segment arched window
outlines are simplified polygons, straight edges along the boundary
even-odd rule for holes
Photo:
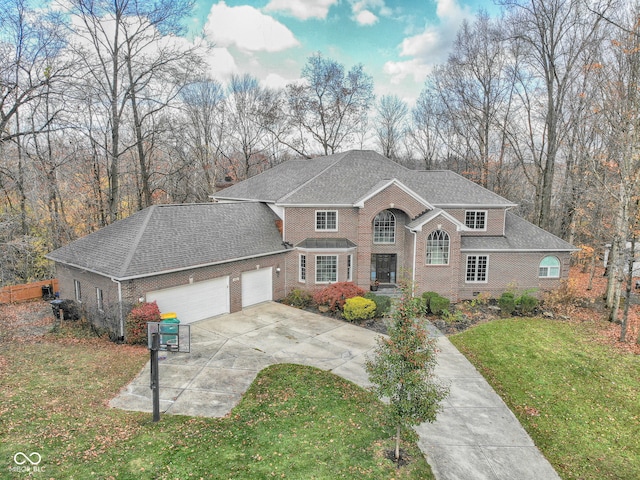
[[[542,259],[539,266],[539,277],[544,278],[560,278],[560,262],[558,258],[554,256],[547,256]]]
[[[440,230],[432,231],[427,238],[426,253],[426,264],[437,265],[449,265],[449,252],[450,244],[449,235],[444,231]]]
[[[390,210],[385,210],[377,214],[373,224],[374,229],[373,237],[374,243],[381,244],[391,244],[395,243],[395,229],[396,219],[394,214]]]

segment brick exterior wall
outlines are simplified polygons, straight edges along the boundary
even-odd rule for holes
[[[365,290],[370,289],[372,254],[396,254],[396,284],[405,273],[415,280],[416,292],[435,291],[453,301],[472,298],[482,291],[496,297],[508,289],[526,290],[535,289],[536,294],[559,286],[560,280],[568,277],[570,256],[569,252],[475,252],[475,254],[488,256],[487,283],[466,283],[466,257],[474,252],[460,252],[461,235],[504,235],[505,209],[477,209],[487,211],[487,231],[469,232],[458,232],[455,224],[441,214],[423,225],[421,231],[413,233],[405,226],[426,210],[425,205],[397,186],[392,184],[365,201],[362,207],[284,207],[283,238],[295,246],[307,238],[345,238],[356,244],[357,248],[336,250],[295,248],[279,254],[127,281],[121,283],[122,304],[119,303],[119,285],[109,278],[58,264],[57,269],[61,298],[74,298],[74,280],[79,281],[82,289],[82,307],[95,324],[120,336],[120,318],[127,315],[131,307],[149,292],[229,276],[230,310],[234,312],[242,309],[242,272],[268,267],[273,269],[273,299],[282,299],[294,288],[302,288],[313,292],[325,286],[315,283],[316,255],[336,255],[338,260],[338,281],[347,281],[347,257],[352,254],[352,281]],[[448,265],[431,265],[426,263],[426,246],[429,233],[439,229],[449,234],[449,261]],[[394,214],[396,223],[394,244],[375,244],[373,237],[373,223],[376,216],[386,209]],[[554,255],[561,260],[560,279],[542,279],[538,277],[538,268],[541,260],[548,255]],[[337,231],[316,231],[316,214],[317,210],[336,210],[338,214]],[[299,254],[306,254],[306,282],[299,282]],[[455,209],[446,212],[464,224],[465,209]],[[98,309],[96,289],[102,290],[104,309]]]
[[[559,287],[561,280],[568,277],[570,262],[570,254],[566,252],[524,252],[520,253],[510,252],[462,252],[461,257],[461,265],[459,279],[459,285],[460,299],[471,299],[479,292],[489,293],[492,297],[498,297],[505,291],[511,289],[521,292],[527,290],[532,290],[531,295],[539,296],[546,291]],[[488,255],[488,274],[486,283],[466,283],[466,259],[467,255]],[[539,278],[539,264],[545,256],[556,256],[560,261],[560,278]]]
[[[422,231],[416,233],[416,263],[415,282],[416,292],[434,291],[455,302],[459,299],[459,288],[458,283],[460,268],[460,254],[461,236],[457,230],[456,225],[443,216],[438,216],[422,226]],[[450,246],[449,251],[449,265],[441,265],[427,264],[427,239],[433,231],[438,230],[438,226],[449,235]]]
[[[261,268],[272,267],[273,299],[279,299],[285,297],[285,283],[287,254],[283,253],[222,264],[121,282],[122,311],[125,318],[133,305],[148,292],[190,284],[190,277],[196,282],[229,276],[230,302],[230,311],[234,312],[242,309],[242,285],[241,276],[242,272],[255,270],[257,266]],[[57,264],[56,268],[59,281],[61,298],[74,299],[74,279],[80,282],[82,294],[82,305],[84,312],[93,324],[114,333],[118,338],[120,334],[120,310],[118,284],[107,277]],[[104,311],[97,310],[96,287],[103,290]],[[281,270],[280,275],[275,271],[278,266]]]
[[[465,235],[487,235],[500,236],[504,235],[504,227],[506,211],[505,209],[496,209],[479,208],[475,209],[451,209],[446,212],[450,214],[464,225],[466,213],[468,211],[482,211],[486,212],[486,231],[481,230],[479,231],[469,231],[465,232]]]

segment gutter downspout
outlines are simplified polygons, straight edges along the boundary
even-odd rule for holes
[[[124,320],[123,316],[122,293],[122,287],[121,282],[111,277],[112,282],[117,283],[118,287],[118,307],[119,311],[120,329],[120,339],[124,341]]]
[[[416,258],[417,236],[417,232],[413,230],[412,231],[414,237],[413,248],[413,255],[412,276],[412,283],[413,287],[412,290],[415,290],[415,286],[416,266]],[[415,292],[412,293],[415,295]]]

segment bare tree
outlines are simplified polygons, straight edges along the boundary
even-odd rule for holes
[[[551,211],[556,165],[560,147],[564,137],[563,114],[570,86],[583,66],[581,62],[585,51],[599,41],[601,18],[591,13],[581,0],[507,0],[502,3],[508,7],[511,13],[508,22],[512,41],[522,45],[519,49],[523,59],[540,84],[540,93],[544,96],[536,96],[536,112],[543,120],[543,126],[537,136],[536,146],[540,153],[534,157],[540,161],[536,164],[540,179],[536,184],[536,223],[543,228],[549,228],[551,223]]]
[[[74,50],[82,60],[85,74],[91,77],[94,93],[108,109],[108,122],[109,135],[106,143],[99,142],[108,160],[108,220],[113,223],[120,215],[120,162],[127,149],[122,143],[122,126],[128,106],[132,107],[138,117],[133,120],[136,140],[132,143],[141,144],[142,136],[140,126],[143,120],[139,111],[137,101],[143,89],[152,83],[155,78],[171,64],[184,59],[176,51],[162,43],[167,35],[181,32],[184,27],[180,22],[192,8],[192,0],[69,0],[74,37]],[[141,170],[146,170],[145,153],[140,146],[138,152]],[[145,202],[149,201],[150,192],[148,185],[143,187]],[[140,171],[144,183],[148,181],[147,171]],[[153,55],[149,52],[160,47],[160,54]]]
[[[223,87],[217,80],[205,78],[189,84],[181,91],[182,108],[185,118],[184,124],[179,123],[180,135],[186,148],[186,155],[192,158],[200,166],[198,171],[204,181],[201,189],[198,184],[195,188],[195,197],[200,201],[206,200],[207,196],[215,191],[215,185],[218,175],[219,160],[222,154],[225,127],[224,114],[224,101],[225,95]]]
[[[263,141],[267,133],[260,119],[263,103],[263,97],[266,93],[255,77],[246,74],[241,76],[233,75],[229,84],[226,102],[226,114],[229,125],[228,134],[230,138],[230,150],[227,155],[231,172],[236,179],[245,179],[253,173],[257,173],[265,166],[264,145]],[[251,171],[256,168],[256,172]]]
[[[288,115],[295,133],[281,140],[299,154],[308,157],[312,152],[309,144],[309,139],[320,145],[321,152],[326,155],[336,153],[350,140],[364,121],[374,99],[372,77],[366,74],[362,65],[356,65],[345,73],[344,66],[317,53],[309,58],[302,71],[302,82],[288,85],[286,91],[288,102]]]
[[[640,119],[637,114],[640,107],[640,93],[637,88],[640,81],[640,7],[636,4],[617,11],[615,17],[611,17],[609,23],[614,26],[611,45],[611,57],[601,70],[602,86],[601,102],[598,109],[599,124],[606,143],[606,153],[595,171],[608,173],[607,183],[610,193],[617,205],[614,217],[613,243],[610,258],[611,262],[607,290],[607,305],[611,308],[610,320],[617,321],[622,285],[627,275],[632,275],[632,270],[626,271],[628,254],[627,241],[636,236],[638,191],[640,190]],[[605,13],[601,12],[601,18],[607,18]]]
[[[399,159],[399,149],[403,142],[403,139],[407,129],[406,120],[409,110],[407,104],[396,95],[383,95],[377,103],[376,108],[377,115],[374,121],[374,127],[378,143],[384,156],[393,159]]]
[[[443,147],[443,143],[441,135],[443,130],[443,116],[439,110],[439,104],[437,92],[434,89],[428,82],[421,92],[416,104],[412,110],[412,125],[408,132],[411,147],[420,155],[424,168],[428,170],[435,168],[438,163],[439,156],[442,152]]]

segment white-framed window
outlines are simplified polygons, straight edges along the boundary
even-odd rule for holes
[[[558,258],[554,256],[546,256],[541,260],[539,267],[539,278],[560,278],[560,262]]]
[[[315,212],[316,217],[315,230],[318,231],[338,231],[338,212],[334,210],[319,210]]]
[[[337,265],[338,263],[337,256],[333,255],[317,255],[315,258],[315,277],[316,283],[333,283],[337,281]]]
[[[444,230],[436,230],[431,232],[427,238],[426,251],[426,264],[433,265],[448,265],[449,263],[450,242],[449,235]]]
[[[395,243],[395,235],[396,217],[390,210],[384,210],[377,214],[373,223],[373,241],[377,244],[391,244]]]
[[[470,210],[465,212],[465,226],[472,229],[477,230],[486,230],[486,221],[487,211],[476,211]]]
[[[299,257],[299,281],[303,283],[307,282],[306,281],[306,255],[302,253]]]
[[[101,312],[105,311],[104,310],[104,306],[103,293],[102,289],[98,288],[96,288],[96,297],[97,309]]]
[[[488,256],[484,255],[468,255],[466,263],[466,283],[486,283],[488,275]]]
[[[81,285],[78,280],[74,280],[74,290],[75,300],[81,303],[82,299]]]
[[[350,254],[347,257],[347,281],[351,282],[353,279],[353,256],[354,255]]]

